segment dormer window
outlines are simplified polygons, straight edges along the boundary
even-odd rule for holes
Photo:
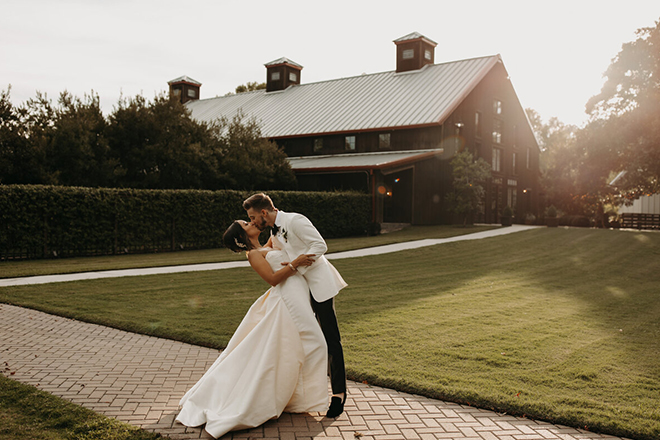
[[[279,91],[287,89],[290,86],[300,84],[302,66],[284,57],[283,57],[266,64],[267,74],[266,92]]]
[[[171,96],[177,99],[180,103],[185,103],[191,100],[199,100],[201,83],[185,75],[168,82]]]
[[[416,32],[414,32],[394,41],[397,48],[397,54],[396,58],[397,66],[396,73],[418,70],[428,64],[433,64],[434,60],[434,48],[438,44]]]

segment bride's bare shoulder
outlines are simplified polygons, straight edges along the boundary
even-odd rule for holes
[[[273,248],[267,247],[263,247],[258,249],[253,249],[251,250],[247,253],[249,261],[253,261],[254,258],[260,258],[265,259],[267,253],[273,250]]]

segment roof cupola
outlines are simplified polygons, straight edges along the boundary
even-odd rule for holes
[[[267,71],[267,85],[266,90],[267,92],[283,90],[292,85],[300,84],[301,71],[304,67],[284,57],[265,64]]]
[[[434,50],[437,45],[437,43],[422,35],[417,32],[414,32],[393,41],[397,47],[397,51],[396,72],[402,72],[420,69],[427,64],[434,64]]]
[[[168,82],[170,90],[170,95],[179,99],[181,103],[186,103],[187,101],[200,99],[200,93],[201,83],[191,78],[184,75]]]

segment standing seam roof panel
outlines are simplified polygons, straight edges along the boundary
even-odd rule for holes
[[[193,117],[199,120],[210,121],[223,116],[230,118],[240,109],[248,116],[252,116],[262,123],[262,135],[270,138],[366,130],[435,124],[441,123],[443,116],[448,110],[458,105],[455,101],[466,95],[500,58],[492,56],[435,65],[428,65],[418,71],[401,73],[387,72],[293,86],[281,91],[267,93],[263,90],[217,98],[187,102]]]

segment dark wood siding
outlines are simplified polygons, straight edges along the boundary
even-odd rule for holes
[[[415,225],[452,223],[454,217],[447,209],[445,198],[452,184],[451,159],[457,152],[467,149],[476,157],[481,158],[492,166],[493,146],[501,150],[501,166],[499,171],[493,173],[493,180],[486,185],[486,194],[482,211],[475,217],[475,221],[493,223],[499,222],[501,212],[514,194],[516,201],[516,221],[523,222],[528,214],[539,215],[539,151],[523,109],[502,65],[498,63],[441,125],[416,128],[401,128],[379,131],[347,133],[356,137],[356,153],[384,151],[379,148],[379,134],[390,133],[390,151],[444,148],[441,159],[435,158],[414,163],[414,181],[412,193],[412,221]],[[349,153],[345,150],[345,133],[274,140],[290,156],[324,155]],[[344,189],[363,185],[366,177],[320,177],[315,181],[307,175],[300,181],[300,189],[323,188]],[[375,218],[383,222],[384,201],[377,196]],[[387,170],[374,172],[376,188],[386,182]],[[495,120],[501,121],[501,140],[494,142],[492,135]],[[496,99],[502,102],[502,114],[494,115],[493,102]],[[323,149],[314,152],[314,138],[323,138]],[[475,115],[478,111],[480,115],[480,134],[476,130]],[[513,170],[513,153],[517,156],[517,167]],[[526,160],[529,153],[529,168]]]
[[[452,215],[448,212],[445,200],[446,194],[451,187],[452,181],[452,171],[448,160],[444,160],[436,158],[416,163],[415,184],[415,191],[413,209],[414,224],[421,225],[444,224],[452,224]]]

